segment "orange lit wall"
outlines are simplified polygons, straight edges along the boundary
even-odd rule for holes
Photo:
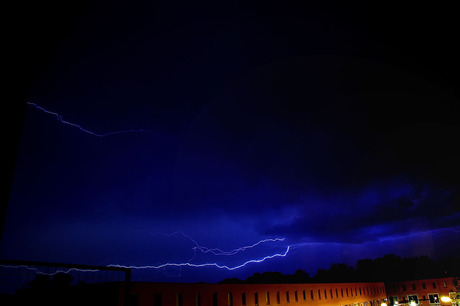
[[[132,282],[131,287],[131,299],[133,306],[161,306],[165,305],[172,306],[244,306],[287,305],[291,306],[312,305],[337,306],[343,305],[364,306],[376,306],[383,302],[386,298],[385,286],[383,282],[369,283],[342,283],[320,284],[206,284],[152,283]]]

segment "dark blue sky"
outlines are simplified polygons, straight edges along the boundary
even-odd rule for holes
[[[458,254],[460,242],[459,144],[460,124],[457,50],[452,35],[457,24],[449,8],[353,5],[247,4],[214,4],[146,2],[131,4],[93,1],[73,9],[61,7],[55,17],[46,7],[37,6],[24,14],[30,30],[20,44],[32,54],[21,66],[28,74],[21,93],[17,151],[12,160],[14,171],[0,253],[1,258],[94,264],[161,265],[169,262],[199,264],[211,262],[234,267],[253,259],[289,252],[285,255],[230,271],[213,267],[148,269],[133,274],[140,279],[176,281],[216,281],[232,276],[244,278],[259,270],[291,273],[300,268],[312,273],[335,262],[355,263],[357,259],[374,258],[391,253],[401,256],[429,255],[434,258]],[[268,241],[231,256],[216,255],[200,250],[199,246],[229,251],[270,238],[285,238],[281,241]],[[101,136],[93,135],[134,129],[145,130]],[[65,122],[45,110],[59,114]]]

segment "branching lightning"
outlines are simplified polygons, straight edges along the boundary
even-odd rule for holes
[[[253,259],[246,261],[241,264],[235,266],[223,265],[213,262],[198,264],[193,263],[189,262],[177,263],[166,263],[158,265],[132,266],[134,265],[129,266],[113,264],[107,266],[107,267],[124,268],[139,270],[144,269],[164,269],[170,267],[181,268],[186,267],[199,268],[214,267],[220,269],[225,269],[231,271],[236,270],[242,268],[247,265],[253,263],[260,263],[270,259],[287,256],[290,250],[290,246],[288,246],[284,252],[266,256],[258,259]],[[101,271],[96,269],[90,269],[70,268],[66,270],[57,270],[51,273],[42,271],[38,268],[32,267],[25,265],[12,266],[10,265],[0,265],[0,267],[7,268],[23,268],[28,270],[33,271],[38,274],[52,276],[61,273],[67,274],[73,271],[86,272],[96,272]],[[260,241],[255,244],[247,247],[253,247],[266,241]],[[204,248],[207,250],[211,250],[212,249]]]
[[[164,269],[170,267],[182,268],[183,267],[201,268],[208,267],[214,267],[219,269],[236,270],[253,263],[260,263],[270,259],[287,256],[291,248],[290,244],[284,252],[272,254],[258,259],[251,259],[239,264],[232,266],[216,262],[192,263],[195,260],[197,251],[207,254],[211,254],[215,256],[232,256],[245,251],[256,247],[262,244],[272,242],[280,242],[285,240],[285,238],[272,238],[261,240],[253,244],[240,247],[227,251],[217,248],[210,248],[199,244],[195,239],[181,231],[178,231],[170,234],[156,233],[167,236],[171,236],[179,234],[188,239],[194,244],[193,251],[194,256],[185,262],[172,262],[156,265],[134,266],[127,266],[115,264],[107,265],[107,267],[113,267],[137,269]],[[65,124],[78,129],[83,132],[98,137],[104,137],[112,135],[130,133],[151,133],[150,131],[142,129],[135,129],[115,131],[103,133],[96,133],[90,130],[83,128],[81,125],[64,120],[60,114],[48,110],[32,102],[27,102],[27,104],[47,114],[55,116],[58,122]],[[34,271],[38,274],[53,275],[60,273],[68,273],[72,271],[95,272],[99,270],[88,270],[73,268],[66,270],[61,270],[51,273],[46,273],[36,268],[25,266],[20,266],[29,270]],[[198,118],[206,112],[208,107],[206,106],[203,110],[197,117]],[[150,234],[153,234],[149,231],[144,231]],[[2,266],[6,268],[11,266]]]
[[[50,114],[56,117],[58,121],[59,122],[79,129],[84,132],[94,136],[100,137],[104,137],[112,135],[130,133],[152,133],[148,130],[142,129],[134,129],[115,131],[105,133],[101,134],[88,130],[77,124],[67,121],[62,118],[62,116],[55,112],[50,111],[36,104],[31,102],[27,102],[27,104],[32,106],[40,110],[45,113]]]
[[[233,271],[253,263],[260,263],[266,260],[278,257],[285,257],[290,250],[291,246],[288,246],[284,252],[270,255],[257,259],[252,259],[234,266],[226,265],[215,262],[209,262],[198,264],[191,261],[195,259],[197,250],[201,251],[203,253],[209,253],[218,256],[231,256],[255,247],[261,244],[269,242],[277,242],[284,241],[286,238],[272,238],[261,240],[253,244],[237,248],[230,251],[225,251],[218,248],[211,248],[200,245],[195,239],[181,231],[177,231],[169,234],[161,233],[153,233],[147,230],[143,230],[141,231],[146,232],[152,235],[161,235],[170,237],[176,235],[180,235],[190,240],[195,245],[192,249],[194,252],[194,256],[189,261],[176,263],[172,262],[156,265],[133,266],[115,265],[117,264],[108,265],[108,267],[115,267],[137,269],[164,269],[170,267],[180,268],[185,267],[201,268],[208,267],[212,267]]]
[[[235,249],[231,251],[223,251],[217,248],[209,249],[209,248],[197,245],[195,248],[199,249],[201,252],[206,253],[210,252],[211,253],[215,255],[222,255],[229,256],[234,255],[242,251],[255,247],[260,244],[268,242],[284,241],[284,238],[277,238],[273,239],[268,239],[262,240],[252,245],[242,247]]]
[[[261,244],[269,242],[275,242],[284,241],[286,238],[270,238],[259,241],[251,245],[241,247],[234,249],[230,251],[224,251],[218,248],[209,248],[201,245],[194,239],[190,236],[181,231],[177,231],[169,234],[159,233],[156,234],[167,236],[171,236],[179,234],[187,238],[195,244],[194,250],[198,250],[204,253],[211,253],[217,256],[231,256],[248,249],[253,248]],[[153,235],[150,231],[144,230],[146,232]]]
[[[285,257],[288,253],[290,249],[289,245],[284,253],[277,253],[272,255],[266,256],[260,259],[255,259],[249,260],[239,265],[234,266],[222,265],[215,263],[211,263],[195,264],[187,262],[183,263],[167,263],[155,266],[156,265],[136,266],[110,265],[107,266],[110,267],[128,268],[135,269],[160,269],[168,267],[193,267],[197,268],[210,267],[215,267],[221,269],[234,270],[239,269],[251,263],[260,263],[268,259],[279,257]]]
[[[291,248],[290,244],[284,252],[265,256],[261,258],[248,260],[240,264],[233,266],[220,264],[216,262],[210,262],[198,264],[190,262],[194,259],[194,257],[187,262],[181,262],[177,263],[171,262],[158,265],[146,265],[142,266],[110,264],[106,267],[125,268],[134,269],[138,270],[143,269],[165,269],[169,267],[179,268],[186,267],[198,268],[213,267],[220,269],[225,269],[231,271],[242,268],[249,264],[256,263],[260,263],[270,259],[287,256]],[[218,256],[223,255],[230,256],[254,247],[263,243],[270,242],[284,241],[284,238],[265,239],[257,242],[251,245],[245,246],[229,251],[225,251],[215,248],[212,249],[207,247],[201,246],[190,236],[180,231],[169,234],[161,234],[163,235],[170,236],[180,234],[189,239],[197,245],[193,248],[196,252],[197,249],[205,253],[211,253]],[[69,273],[73,271],[88,272],[97,272],[97,269],[88,269],[72,268],[65,270],[58,270],[52,273],[44,272],[38,268],[22,265],[17,266],[5,265],[0,265],[0,267],[9,268],[23,268],[37,273],[38,274],[53,276],[59,273]]]

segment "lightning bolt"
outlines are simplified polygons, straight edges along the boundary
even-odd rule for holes
[[[187,267],[197,268],[214,267],[220,269],[225,269],[230,271],[235,270],[242,268],[247,265],[253,263],[260,263],[266,260],[271,259],[278,257],[286,257],[290,249],[290,246],[288,246],[285,252],[266,256],[262,258],[249,260],[239,265],[234,266],[222,265],[216,263],[212,263],[194,264],[189,262],[179,263],[167,263],[159,265],[131,266],[117,265],[113,264],[111,265],[107,265],[107,267],[124,268],[134,269],[138,270],[145,269],[164,269],[170,267],[174,267],[178,268]],[[96,272],[101,271],[96,269],[86,269],[72,268],[65,270],[58,270],[54,272],[50,273],[43,272],[39,269],[24,265],[15,266],[5,265],[0,265],[0,267],[9,268],[24,268],[28,270],[36,272],[37,274],[53,276],[59,273],[63,273],[67,274],[73,271],[88,272]],[[177,276],[181,275],[174,275]]]
[[[164,269],[173,267],[174,268],[179,268],[180,270],[184,267],[198,268],[213,267],[220,269],[225,269],[231,271],[242,268],[249,264],[260,263],[273,258],[282,257],[286,257],[291,249],[290,244],[284,252],[270,255],[257,259],[252,259],[244,262],[238,265],[232,266],[220,264],[216,262],[200,263],[202,264],[190,263],[195,257],[197,249],[205,253],[211,253],[217,256],[221,255],[230,256],[257,246],[263,243],[272,242],[284,241],[286,238],[273,238],[261,240],[251,245],[241,247],[227,252],[217,248],[210,248],[199,245],[193,238],[181,231],[180,231],[169,234],[157,233],[166,236],[171,236],[179,234],[187,238],[195,244],[194,250],[195,254],[188,262],[181,262],[177,263],[171,262],[158,265],[131,266],[114,264],[106,265],[106,267],[122,268],[126,268],[139,270],[144,269]],[[51,273],[44,272],[38,268],[36,268],[24,265],[15,266],[7,265],[0,265],[0,267],[9,268],[23,268],[37,273],[38,274],[53,276],[59,273],[65,273],[67,274],[73,271],[88,272],[98,272],[98,269],[92,269],[70,268],[66,270],[57,270]],[[169,275],[172,276],[176,276],[180,277],[182,275]],[[151,234],[148,230],[147,232]]]
[[[230,251],[224,251],[218,248],[209,248],[201,245],[194,239],[190,236],[181,231],[177,231],[169,234],[159,233],[152,233],[146,230],[141,230],[153,235],[158,235],[171,236],[179,234],[187,238],[195,244],[194,250],[199,250],[203,253],[211,253],[217,256],[231,256],[248,249],[253,248],[261,244],[269,242],[273,242],[284,241],[286,238],[270,238],[259,241],[251,245],[240,247]]]
[[[164,269],[168,267],[191,267],[195,268],[212,267],[220,269],[234,270],[239,269],[249,264],[256,263],[260,263],[266,260],[278,257],[286,257],[292,246],[288,246],[284,252],[266,256],[258,259],[252,259],[235,266],[223,265],[216,262],[212,262],[199,264],[191,263],[191,261],[195,259],[197,250],[198,250],[205,254],[210,253],[216,256],[231,256],[255,247],[263,243],[284,241],[286,238],[272,238],[261,240],[253,244],[237,248],[229,251],[225,251],[218,248],[210,248],[200,245],[195,239],[181,231],[180,231],[169,234],[161,234],[167,236],[171,236],[179,234],[193,242],[195,246],[193,247],[194,255],[188,262],[176,263],[168,263],[157,265],[136,266],[110,265],[106,267],[113,267],[137,269]],[[100,134],[84,128],[81,125],[64,120],[60,114],[48,110],[32,102],[27,102],[27,104],[47,114],[55,116],[58,122],[74,127],[85,133],[98,137],[103,137],[120,134],[131,133],[151,133],[153,132],[143,129],[132,129],[108,132]],[[54,275],[58,273],[68,273],[72,271],[95,272],[99,270],[89,270],[73,268],[66,270],[61,270],[51,273],[45,273],[36,268],[25,266],[22,267],[41,274],[50,275]],[[197,117],[198,118],[204,114],[207,111],[208,107],[207,105]],[[146,232],[153,234],[147,231]]]
[[[77,128],[86,133],[97,137],[104,137],[112,135],[130,133],[152,133],[151,131],[143,129],[136,129],[122,130],[109,132],[101,134],[88,130],[77,124],[67,121],[62,118],[62,116],[55,112],[50,111],[34,103],[30,102],[26,102],[27,104],[32,106],[40,110],[45,113],[50,114],[56,117],[58,121],[58,122]]]
[[[237,248],[229,251],[225,251],[218,248],[211,248],[200,245],[195,239],[181,231],[177,231],[169,234],[163,233],[153,233],[147,230],[138,230],[144,232],[145,232],[151,235],[161,235],[169,237],[177,235],[181,235],[191,241],[195,245],[192,249],[194,253],[193,257],[187,261],[176,263],[172,262],[156,265],[137,266],[133,265],[129,266],[113,264],[107,267],[113,267],[137,269],[155,269],[178,268],[181,270],[184,267],[200,268],[209,267],[213,267],[221,269],[231,270],[230,271],[239,269],[249,264],[256,263],[260,263],[266,260],[278,257],[286,257],[292,246],[290,246],[283,252],[269,255],[259,259],[252,259],[235,266],[225,265],[214,262],[209,262],[200,264],[192,263],[196,256],[196,252],[200,251],[203,253],[210,253],[216,256],[231,256],[255,247],[264,243],[284,241],[286,238],[270,238],[261,240],[253,244]],[[176,277],[181,275],[172,275]]]
[[[273,239],[268,239],[262,240],[252,245],[242,247],[235,249],[231,251],[223,251],[217,248],[209,249],[209,248],[197,245],[195,248],[199,249],[201,252],[206,253],[211,253],[218,256],[221,255],[229,256],[234,255],[247,249],[253,248],[260,244],[268,242],[284,241],[285,238],[275,238]]]
[[[287,256],[291,247],[289,245],[283,253],[277,253],[257,259],[252,259],[235,266],[223,265],[214,262],[198,264],[189,262],[177,263],[166,263],[158,265],[132,266],[119,265],[115,264],[108,265],[105,267],[126,268],[139,270],[142,269],[164,269],[170,267],[182,268],[183,267],[201,268],[208,267],[214,267],[220,269],[225,269],[231,271],[239,269],[249,264],[256,263],[260,263],[270,259]],[[0,267],[9,268],[24,268],[28,270],[36,272],[38,274],[53,276],[59,273],[65,273],[67,274],[73,271],[88,272],[96,272],[101,270],[95,269],[90,269],[70,268],[66,270],[60,270],[50,273],[43,272],[40,269],[24,265],[15,266],[7,265],[0,265]],[[278,238],[274,239],[268,239],[262,240],[252,245],[239,248],[229,252],[225,252],[218,249],[211,249],[204,247],[205,251],[213,251],[218,250],[220,251],[215,253],[218,255],[232,255],[249,248],[255,247],[259,244],[270,241],[283,241],[285,238]],[[189,238],[194,241],[191,237],[181,232],[177,232],[169,235],[179,233]]]
[[[7,268],[23,268],[32,271],[36,272],[37,274],[53,276],[59,273],[63,273],[67,274],[73,271],[86,272],[97,272],[101,270],[93,269],[84,269],[74,268],[70,268],[66,270],[56,270],[55,272],[51,273],[44,272],[37,268],[32,267],[24,265],[13,266],[9,265],[0,265],[0,267]]]
[[[254,263],[259,263],[263,262],[268,259],[272,259],[278,257],[286,257],[290,249],[289,245],[284,253],[278,253],[271,255],[266,256],[260,259],[255,259],[249,260],[239,265],[234,266],[222,265],[216,263],[212,263],[194,264],[189,262],[181,263],[167,263],[155,266],[156,265],[136,266],[110,265],[107,266],[110,267],[127,268],[134,269],[162,269],[168,267],[192,267],[196,268],[211,267],[217,267],[215,268],[230,270],[230,271],[239,269],[249,264]]]

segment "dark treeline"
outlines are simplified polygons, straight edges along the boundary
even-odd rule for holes
[[[355,267],[342,263],[335,263],[331,265],[329,269],[318,269],[317,274],[310,278],[308,273],[301,269],[297,270],[294,274],[283,274],[279,272],[272,272],[256,273],[244,280],[235,278],[225,279],[219,283],[247,283],[251,284],[256,283],[260,284],[269,283],[321,283],[344,282],[386,282],[397,281],[460,276],[460,259],[453,258],[435,261],[426,256],[415,257],[411,258],[404,258],[391,254],[375,259],[363,259],[358,261]]]

